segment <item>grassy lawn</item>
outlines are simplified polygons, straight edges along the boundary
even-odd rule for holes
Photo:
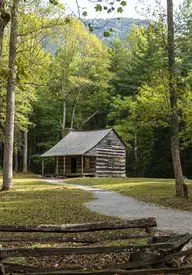
[[[77,223],[100,221],[114,220],[114,217],[108,217],[89,210],[82,204],[93,199],[92,194],[86,191],[80,190],[70,186],[68,187],[56,185],[51,185],[38,179],[35,175],[25,174],[18,174],[14,176],[14,187],[12,191],[0,192],[0,224],[5,224],[9,225],[14,224],[54,224]],[[116,179],[94,178],[85,178],[81,179],[68,179],[67,182],[76,183],[87,185],[91,185],[114,190],[130,196],[136,197],[139,199],[166,205],[175,205],[176,200],[173,196],[174,190],[174,185],[172,180],[133,179]],[[94,268],[101,268],[112,265],[115,263],[120,264],[129,261],[128,253],[113,253],[97,255],[76,255],[36,257],[24,258],[25,257],[9,258],[6,260],[13,263],[43,267],[54,267],[77,268],[75,269],[84,268],[87,270]],[[3,247],[16,247],[63,246],[71,246],[71,243],[53,243],[41,244],[28,242],[23,244],[19,241],[15,243],[3,243]],[[146,244],[146,238],[139,240],[131,240],[116,242],[104,242],[99,245],[111,245]],[[187,202],[184,200],[177,200],[183,208],[184,202],[190,211],[189,203],[192,202],[190,198]],[[109,235],[121,233],[119,231],[111,232],[110,230]],[[136,233],[138,230],[132,229],[129,233]],[[38,233],[28,233],[31,237]],[[81,246],[77,243],[73,243],[73,246]],[[22,233],[21,236],[29,236],[26,234]],[[96,236],[101,236],[99,231]],[[5,233],[1,233],[0,235],[5,235]],[[13,233],[7,233],[8,236]],[[59,234],[50,234],[54,236]],[[94,233],[87,233],[92,235]],[[20,235],[18,232],[16,235]]]
[[[192,211],[192,180],[187,180],[186,183],[188,184],[189,194],[189,199],[180,199],[175,197],[175,187],[173,179],[162,179],[140,178],[122,178],[124,179],[118,178],[78,178],[74,179],[69,179],[63,180],[68,183],[73,183],[92,186],[98,187],[110,190],[117,191],[124,195],[133,197],[139,200],[152,203],[157,205],[169,207],[177,209]]]
[[[12,191],[0,192],[0,224],[51,224],[79,223],[97,221],[109,220],[113,219],[90,211],[82,204],[93,199],[92,193],[70,187],[67,188],[62,186],[48,184],[36,178],[36,176],[32,174],[18,174],[14,176],[14,187]],[[0,183],[1,185],[2,176],[0,176]]]
[[[29,225],[42,224],[55,224],[78,223],[101,221],[117,220],[117,218],[105,216],[88,210],[83,204],[93,199],[92,193],[71,187],[67,187],[56,185],[51,185],[44,182],[39,179],[34,175],[26,174],[18,174],[14,176],[14,187],[12,191],[0,192],[0,224],[14,225],[25,224]],[[27,265],[33,265],[41,267],[55,267],[56,263],[58,267],[73,268],[96,268],[113,264],[115,260],[118,263],[126,262],[129,258],[127,253],[110,253],[112,254],[100,255],[72,255],[43,257],[33,258],[35,257],[26,258],[22,257],[14,258],[8,258],[8,262]],[[13,243],[2,243],[3,247],[11,248],[15,247],[58,246],[81,246],[81,244],[75,243],[51,243],[43,244],[17,241]],[[45,233],[15,233],[17,236],[28,237],[46,235]],[[101,232],[94,233],[82,233],[84,234],[93,236],[94,235],[100,237],[103,233]],[[105,242],[100,245],[117,245],[117,242]],[[58,234],[50,233],[46,236],[65,236],[68,234]],[[1,232],[0,236],[13,236],[14,233],[6,233]],[[141,240],[133,240],[133,243],[146,243],[145,239]],[[129,244],[130,240],[122,242],[119,242],[119,245]],[[112,232],[110,230],[109,234],[118,234],[119,230]],[[132,233],[137,231],[132,229],[128,232]],[[2,180],[2,176],[0,176],[0,184]]]

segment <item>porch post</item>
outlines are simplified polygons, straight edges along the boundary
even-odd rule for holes
[[[58,157],[56,157],[56,175],[58,175]]]
[[[63,169],[63,173],[65,176],[65,155],[63,161],[64,165]]]
[[[44,158],[42,156],[42,175],[44,175]]]
[[[82,162],[81,160],[82,164],[81,171],[82,175],[82,177],[84,172],[83,171],[83,154],[82,156]]]

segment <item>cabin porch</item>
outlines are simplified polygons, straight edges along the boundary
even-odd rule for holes
[[[95,176],[96,170],[95,160],[96,160],[94,156],[86,156],[80,155],[82,156],[59,156],[55,157],[55,162],[54,169],[50,169],[55,172],[53,173],[57,176],[71,177],[90,176]],[[42,158],[42,175],[45,175],[50,174],[46,166],[46,162],[45,158]]]

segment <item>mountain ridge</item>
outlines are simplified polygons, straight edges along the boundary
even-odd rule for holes
[[[146,27],[148,23],[147,19],[142,19],[123,17],[119,17],[121,18],[101,19],[89,19],[85,20],[85,23],[88,27],[89,23],[93,28],[93,32],[101,41],[105,41],[108,46],[109,46],[112,41],[116,38],[120,38],[118,39],[123,40],[129,33],[131,29],[131,26],[134,24],[138,26],[142,26]],[[110,30],[111,29],[113,30],[108,37],[104,37],[104,32],[106,32]]]

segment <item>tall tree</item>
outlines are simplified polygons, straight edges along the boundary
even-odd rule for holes
[[[2,47],[3,43],[4,31],[7,24],[9,23],[10,19],[10,15],[5,9],[5,5],[3,0],[1,1],[0,2],[0,58],[2,55]]]
[[[54,58],[51,67],[50,82],[51,92],[54,98],[62,100],[63,104],[61,124],[63,134],[65,135],[67,129],[74,127],[80,129],[86,126],[91,119],[99,114],[101,107],[106,100],[107,94],[108,82],[110,73],[108,72],[109,64],[109,57],[107,49],[95,35],[88,33],[83,24],[74,19],[73,18],[63,29],[63,35],[61,39],[61,46],[58,50]]]
[[[173,8],[173,1],[171,0],[167,0],[167,14],[168,36],[168,59],[169,81],[170,102],[171,112],[171,126],[170,124],[171,130],[171,145],[172,159],[174,171],[175,178],[176,196],[179,197],[187,198],[188,196],[188,192],[187,187],[184,182],[180,157],[179,140],[179,129],[178,122],[177,99],[177,95],[175,79],[175,52],[174,31]]]
[[[23,172],[24,172],[26,173],[28,169],[27,161],[28,159],[28,135],[27,131],[24,131],[23,134],[24,138],[23,141]]]
[[[8,76],[7,83],[7,97],[6,114],[6,118],[5,141],[4,148],[3,177],[3,181],[2,190],[8,190],[12,188],[12,173],[13,151],[14,128],[15,97],[15,92],[16,70],[16,58],[17,38],[18,20],[17,16],[19,4],[19,0],[13,0],[12,8],[11,13],[11,31],[10,35],[9,56],[9,69],[10,75]]]

